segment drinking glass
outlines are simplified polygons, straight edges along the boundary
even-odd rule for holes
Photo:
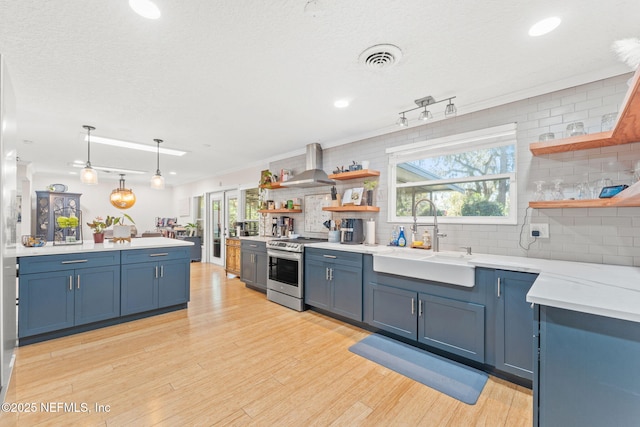
[[[545,194],[544,187],[545,181],[533,181],[536,186],[536,191],[534,196],[534,200],[537,201],[543,201],[546,199]]]
[[[572,136],[585,135],[586,133],[584,130],[584,126],[583,122],[572,122],[574,123],[570,123],[567,127],[567,134],[568,136]]]
[[[604,131],[602,132],[613,130],[616,121],[617,115],[617,113],[609,113],[602,116],[601,127],[601,131]]]
[[[563,200],[564,198],[564,190],[562,185],[563,183],[563,179],[556,179],[552,182],[554,183],[553,198],[555,200]]]

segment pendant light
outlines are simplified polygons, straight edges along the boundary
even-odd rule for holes
[[[151,179],[151,188],[161,190],[165,189],[165,181],[161,174],[159,167],[160,145],[163,141],[160,139],[153,139],[157,144],[157,168],[156,173]]]
[[[119,188],[113,190],[110,196],[110,201],[113,206],[119,209],[128,209],[132,207],[135,203],[136,199],[135,195],[131,189],[126,189],[125,186],[124,174],[120,174]]]
[[[88,150],[87,161],[85,167],[80,174],[80,179],[82,183],[90,185],[96,185],[98,182],[98,178],[97,171],[91,167],[90,156],[90,134],[92,130],[95,130],[95,127],[87,125],[83,125],[83,128],[87,130],[87,138]]]

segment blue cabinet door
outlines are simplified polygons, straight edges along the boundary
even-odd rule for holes
[[[331,272],[331,303],[332,311],[338,314],[351,319],[359,321],[363,320],[363,314],[362,268],[360,267],[341,265],[337,263],[330,264]]]
[[[255,285],[256,277],[256,266],[254,262],[254,251],[242,249],[241,252],[241,270],[240,280],[246,284],[251,285]]]
[[[159,276],[159,270],[158,263],[154,262],[147,262],[149,263],[127,264],[121,266],[121,314],[125,315],[152,310],[158,307],[158,289],[156,276]]]
[[[330,291],[328,277],[328,268],[324,262],[316,260],[308,256],[305,260],[304,273],[305,277],[304,284],[304,297],[305,303],[311,306],[327,310],[329,306]]]
[[[189,299],[189,285],[190,263],[189,258],[184,260],[164,261],[159,263],[158,294],[158,307],[166,307],[187,302]]]
[[[409,339],[417,340],[417,293],[415,292],[374,283],[369,283],[369,299],[368,304],[371,309],[367,321],[370,325]]]
[[[496,335],[495,342],[496,346],[495,365],[497,369],[531,380],[533,376],[533,344],[532,339],[534,324],[533,310],[530,304],[526,302],[526,296],[537,276],[536,274],[497,270],[496,274],[497,278],[495,292],[497,300],[496,327]]]
[[[70,327],[74,325],[74,270],[61,270],[61,271],[21,275],[19,282],[19,329],[18,334],[19,338],[26,337]]]
[[[120,266],[103,267],[75,270],[75,289],[74,293],[75,305],[75,325],[79,325],[117,317],[120,316]]]
[[[485,309],[483,305],[421,293],[419,305],[419,342],[462,356],[469,359],[484,363],[485,347]]]
[[[256,251],[254,259],[255,259],[256,276],[254,286],[266,291],[267,287],[268,259],[266,250],[265,246],[264,250]]]

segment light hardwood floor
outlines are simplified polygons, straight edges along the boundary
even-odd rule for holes
[[[530,426],[532,422],[532,394],[529,390],[491,376],[476,405],[467,405],[349,352],[348,347],[366,336],[368,332],[311,311],[299,313],[267,301],[265,295],[248,289],[237,279],[226,279],[223,269],[210,264],[192,263],[191,301],[188,309],[19,348],[6,402],[37,405],[36,413],[0,413],[0,426],[18,425],[183,426],[190,425],[335,426]],[[48,404],[55,409],[58,402],[77,405],[77,411],[43,412],[41,405]],[[109,405],[109,411],[98,412],[95,405]],[[84,403],[90,412],[82,412]]]

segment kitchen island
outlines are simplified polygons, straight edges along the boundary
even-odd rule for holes
[[[134,239],[124,244],[86,242],[81,245],[49,245],[37,248],[17,248],[15,255],[18,260],[19,282],[18,331],[19,344],[23,345],[185,308],[189,300],[190,290],[190,242],[159,237]]]

